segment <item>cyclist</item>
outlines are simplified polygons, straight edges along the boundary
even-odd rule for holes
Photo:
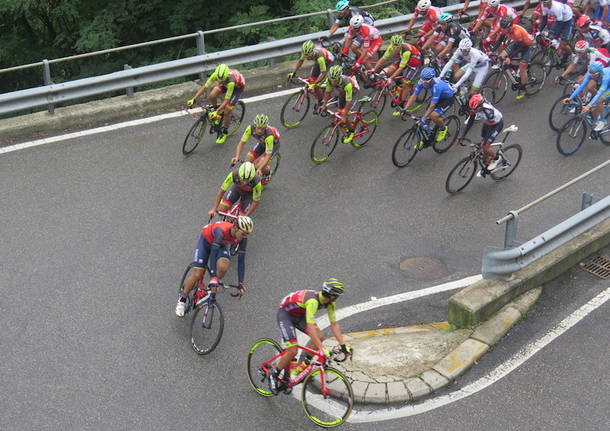
[[[282,299],[277,315],[277,321],[285,347],[287,351],[280,359],[270,377],[270,388],[276,394],[280,389],[285,389],[290,375],[289,370],[290,364],[298,353],[296,328],[305,333],[311,338],[310,345],[328,357],[330,353],[323,345],[324,336],[313,318],[320,308],[326,308],[331,331],[341,346],[343,352],[349,354],[352,349],[345,343],[341,329],[335,317],[336,305],[336,300],[345,291],[345,284],[332,277],[323,283],[321,291],[307,290],[299,290],[291,293]],[[284,370],[283,377],[279,377],[281,370]]]
[[[481,51],[472,47],[472,41],[469,39],[462,39],[457,49],[451,58],[444,66],[440,74],[441,79],[445,76],[453,65],[454,71],[454,77],[459,80],[455,83],[455,87],[460,87],[474,71],[475,76],[470,91],[471,95],[477,93],[484,81],[489,69],[489,57]]]
[[[221,134],[216,141],[217,145],[225,142],[228,136],[228,129],[231,123],[232,111],[244,90],[245,84],[245,80],[241,73],[234,69],[230,69],[226,64],[219,64],[205,83],[196,93],[193,98],[187,101],[187,105],[192,106],[198,98],[203,94],[215,83],[213,90],[209,93],[208,98],[213,105],[218,107],[215,111],[209,113],[209,119],[219,125],[220,117],[220,113],[224,113],[223,126]],[[218,106],[217,99],[221,93],[225,94],[223,102]]]
[[[610,62],[610,52],[603,48],[594,48],[585,40],[581,40],[575,43],[574,50],[575,53],[569,66],[554,80],[559,83],[568,78],[571,74],[578,73],[577,82],[581,82],[587,71],[589,65],[596,61],[601,63],[603,67],[607,67]],[[591,81],[589,85],[589,89],[592,93],[595,90],[593,81]]]
[[[230,259],[229,248],[231,244],[240,244],[238,254],[238,266],[239,296],[246,293],[245,276],[245,259],[248,235],[253,231],[253,223],[250,217],[239,215],[234,223],[228,222],[217,222],[208,224],[202,228],[197,247],[195,250],[193,270],[190,277],[186,279],[183,289],[179,296],[175,311],[177,317],[184,317],[187,297],[197,281],[203,278],[208,263],[211,278],[207,286],[216,292],[229,267]],[[195,303],[204,296],[206,292],[196,292]]]
[[[342,68],[338,65],[334,65],[329,69],[328,76],[325,83],[325,90],[321,110],[327,111],[327,103],[330,95],[334,93],[337,95],[339,111],[341,115],[341,119],[343,138],[343,143],[351,143],[354,136],[354,127],[352,123],[349,119],[349,111],[353,104],[354,97],[360,89],[357,82],[356,78],[348,76],[342,74]]]
[[[595,96],[581,109],[585,113],[592,111],[592,118],[596,121],[594,127],[594,131],[601,131],[607,126],[605,119],[603,118],[604,102],[610,95],[610,68],[605,68],[597,61],[590,64],[588,71],[580,85],[574,91],[570,96],[562,101],[566,104],[575,99],[587,86],[591,80],[595,80],[598,84],[598,88]]]
[[[495,153],[491,146],[491,144],[495,138],[503,130],[503,120],[502,113],[490,103],[486,101],[482,95],[479,93],[472,96],[469,101],[469,115],[464,136],[468,133],[475,120],[483,120],[483,125],[481,131],[481,147],[484,153],[484,161],[486,168],[478,172],[478,176],[483,177],[494,170],[497,166],[499,162],[495,157]]]
[[[428,118],[432,119],[438,129],[435,139],[439,142],[445,139],[448,129],[443,120],[442,116],[453,103],[454,92],[450,84],[435,76],[436,74],[433,68],[429,67],[425,67],[421,72],[419,80],[412,95],[410,96],[404,109],[409,109],[415,102],[422,89],[426,89],[431,95],[429,106],[419,121],[422,125],[426,123]],[[418,145],[418,149],[424,149],[425,143],[421,140]]]
[[[520,83],[516,98],[521,99],[525,97],[525,86],[528,81],[527,67],[531,60],[534,46],[533,45],[534,39],[522,26],[515,24],[510,17],[503,17],[500,23],[501,28],[511,42],[500,54],[506,64],[510,64],[511,58],[519,56],[520,60],[519,65]]]
[[[345,35],[343,48],[341,54],[346,55],[354,40],[359,39],[362,43],[362,44],[358,51],[359,56],[354,66],[354,69],[358,69],[363,62],[367,69],[371,69],[372,68],[370,60],[379,49],[383,41],[381,37],[378,29],[373,26],[365,24],[363,17],[359,15],[355,15],[350,20],[350,25]]]
[[[423,47],[424,50],[433,44],[437,39],[438,41],[433,49],[437,53],[438,57],[442,58],[450,55],[455,47],[459,44],[462,39],[471,38],[468,30],[458,23],[453,21],[453,15],[449,13],[443,13],[439,19],[439,24],[433,31],[430,38],[426,42]]]
[[[473,33],[477,32],[484,22],[489,22],[490,26],[489,34],[483,42],[482,45],[489,46],[493,43],[498,41],[498,37],[500,32],[500,21],[506,17],[510,18],[515,25],[519,22],[519,18],[515,9],[507,5],[500,4],[500,0],[489,0],[487,8],[479,18],[472,31]]]
[[[313,91],[317,102],[316,107],[322,99],[323,91],[320,85],[324,80],[326,76],[328,68],[333,65],[335,58],[333,54],[322,46],[315,46],[312,41],[307,41],[302,44],[301,56],[298,61],[293,72],[289,73],[288,78],[290,79],[294,77],[306,59],[315,61],[311,71],[311,76],[306,80],[310,83],[308,88]],[[314,113],[317,113],[317,109],[314,109]]]
[[[392,58],[395,61],[389,66],[383,70],[384,74],[390,79],[397,79],[402,77],[402,85],[400,98],[401,106],[410,94],[416,81],[415,80],[419,68],[422,62],[422,57],[418,48],[412,44],[404,42],[402,35],[396,34],[391,37],[391,42],[383,56],[376,64],[374,70],[375,73],[379,72],[388,59]],[[400,109],[392,114],[395,115],[400,115]]]
[[[577,36],[585,40],[591,45],[598,48],[605,48],[607,49],[610,43],[610,33],[605,29],[598,25],[591,24],[591,18],[586,15],[582,15],[576,20]]]
[[[339,27],[346,26],[348,25],[352,17],[358,15],[362,17],[365,25],[374,26],[374,18],[367,12],[357,7],[350,6],[348,0],[339,0],[336,4],[335,8],[338,13],[335,21],[329,30],[329,36],[335,33]],[[358,36],[352,40],[352,51],[358,55],[362,43],[362,41]]]
[[[241,212],[248,217],[252,214],[260,202],[262,190],[262,180],[261,176],[257,175],[256,168],[253,163],[247,161],[231,170],[225,179],[215,198],[213,206],[208,212],[210,219],[218,212],[227,212],[239,199],[241,203]]]
[[[477,18],[480,18],[482,14],[486,9],[488,5],[488,0],[481,0],[478,6],[478,14]],[[472,0],[465,0],[464,3],[463,8],[457,13],[462,14],[467,14],[469,5],[471,1]]]
[[[443,12],[439,7],[432,6],[430,0],[419,0],[413,13],[413,17],[410,21],[405,32],[409,33],[412,29],[417,19],[422,16],[426,16],[424,22],[418,32],[419,39],[417,44],[423,45],[426,39],[425,35],[439,23],[439,19]]]
[[[236,148],[235,156],[231,160],[231,164],[234,165],[239,161],[243,147],[249,140],[253,136],[256,140],[256,144],[247,152],[246,161],[253,162],[257,170],[257,174],[261,176],[261,185],[268,185],[270,172],[269,165],[272,156],[279,150],[280,144],[280,135],[277,129],[269,125],[269,119],[267,115],[261,113],[256,116],[252,124],[246,128],[242,137]]]
[[[592,0],[587,3],[583,14],[588,14],[593,8],[593,16],[597,24],[604,25],[602,26],[607,27],[610,20],[610,14],[608,14],[608,0]]]
[[[547,23],[548,18],[552,16],[556,20],[552,27],[551,26],[550,34],[559,40],[559,46],[563,54],[562,63],[567,63],[569,56],[572,52],[571,48],[567,42],[567,40],[571,35],[574,22],[572,8],[568,5],[555,0],[543,0],[542,5],[542,21],[540,25],[540,31],[543,31]]]

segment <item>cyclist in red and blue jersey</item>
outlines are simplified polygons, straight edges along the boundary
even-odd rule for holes
[[[328,358],[329,352],[323,345],[324,336],[313,318],[320,308],[325,308],[330,322],[330,328],[332,333],[341,346],[343,352],[350,353],[351,349],[345,343],[341,329],[335,317],[336,305],[336,300],[345,291],[345,285],[333,277],[323,283],[321,291],[307,290],[299,290],[291,293],[282,299],[277,315],[277,321],[282,337],[287,352],[280,359],[270,377],[271,390],[275,393],[284,388],[290,375],[289,370],[290,364],[298,352],[296,328],[310,336],[310,345]],[[282,378],[280,376],[281,370],[285,370]]]
[[[240,244],[238,254],[238,268],[239,296],[246,293],[245,278],[245,258],[247,243],[247,237],[253,230],[253,222],[248,216],[238,216],[235,223],[227,222],[217,222],[203,226],[194,257],[194,266],[191,275],[186,281],[177,303],[175,312],[177,317],[184,317],[187,297],[197,281],[203,278],[207,267],[211,277],[208,287],[216,292],[229,267],[230,259],[230,244]],[[195,302],[204,297],[205,292],[197,292],[195,296]]]
[[[576,98],[587,86],[591,80],[596,80],[599,86],[595,95],[581,110],[585,113],[592,111],[592,116],[595,121],[594,131],[600,131],[606,128],[607,124],[602,114],[604,110],[604,101],[610,97],[610,68],[605,68],[598,62],[592,62],[589,67],[588,72],[581,83],[568,98],[564,99],[564,103],[568,103]]]

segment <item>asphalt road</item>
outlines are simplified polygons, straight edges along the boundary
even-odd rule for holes
[[[0,157],[2,244],[0,251],[1,342],[2,350],[0,410],[0,429],[193,429],[312,429],[294,398],[260,399],[249,389],[243,368],[246,349],[258,336],[278,337],[274,314],[279,300],[291,290],[317,287],[330,275],[344,280],[351,286],[340,304],[349,305],[479,273],[482,248],[502,245],[503,229],[493,221],[609,158],[610,149],[590,140],[569,159],[555,151],[554,135],[546,125],[546,112],[559,91],[548,87],[543,94],[524,102],[506,101],[501,105],[507,124],[516,123],[521,129],[510,138],[524,146],[524,159],[515,173],[503,183],[477,179],[461,194],[451,197],[444,190],[445,175],[468,150],[458,147],[441,156],[427,150],[406,169],[396,169],[389,158],[393,142],[409,126],[386,115],[371,145],[358,150],[341,144],[326,164],[315,167],[309,160],[309,144],[327,120],[312,117],[304,127],[282,133],[282,165],[255,215],[256,228],[248,247],[248,296],[241,301],[221,296],[227,320],[223,340],[213,355],[197,357],[187,343],[188,323],[173,316],[178,279],[190,259],[207,211],[227,169],[236,138],[221,146],[202,144],[192,156],[184,159],[179,146],[193,119],[183,117],[6,154]],[[572,423],[591,424],[578,429],[596,429],[607,417],[607,323],[607,304],[558,343],[488,390],[455,404],[414,418],[378,423],[377,429],[397,429],[407,424],[422,429],[441,429],[457,422],[457,429],[507,428],[536,430],[552,422],[555,429],[571,429]],[[583,191],[599,196],[608,194],[608,174],[602,171],[523,215],[518,238],[527,239],[578,211]],[[373,312],[343,321],[345,332],[446,320],[446,293]],[[398,269],[401,258],[429,255],[443,261],[449,271],[443,278],[414,281]],[[582,295],[575,302],[550,301],[546,315],[558,319],[595,295]],[[283,99],[271,99],[248,106],[247,119],[264,110],[276,123]],[[552,326],[553,319],[540,317],[517,328],[522,334],[530,323],[540,332]],[[575,383],[584,381],[591,396],[585,403]],[[503,342],[488,360],[503,361]],[[346,425],[344,429],[369,429],[371,424]],[[557,357],[566,358],[558,371]],[[514,341],[514,349],[529,338]]]

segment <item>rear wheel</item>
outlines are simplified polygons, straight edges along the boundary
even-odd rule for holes
[[[197,147],[201,141],[205,132],[206,120],[206,115],[202,115],[192,126],[187,134],[183,143],[182,150],[183,154],[187,155],[193,152]]]
[[[313,142],[310,151],[310,157],[313,162],[319,164],[327,161],[334,150],[338,142],[338,127],[332,124],[323,129]]]
[[[336,427],[342,424],[350,416],[354,402],[354,397],[351,385],[345,376],[337,370],[331,367],[327,367],[323,369],[319,368],[315,370],[304,380],[302,394],[302,404],[305,412],[309,419],[317,425],[326,428]]]
[[[373,136],[376,130],[378,122],[378,116],[374,109],[365,113],[361,115],[361,120],[355,127],[354,133],[354,137],[352,142],[354,147],[358,148],[363,146],[367,144]]]
[[[481,89],[481,92],[485,98],[493,104],[498,104],[504,97],[508,89],[508,80],[504,71],[500,70],[496,70],[488,76],[483,85]]]
[[[500,149],[498,155],[500,160],[498,166],[490,175],[494,180],[499,181],[508,177],[516,168],[519,164],[522,157],[522,149],[520,145],[516,144],[512,144]]]
[[[556,147],[560,153],[566,156],[574,154],[581,146],[587,135],[587,129],[586,120],[581,116],[573,118],[567,122],[565,124],[560,131],[556,139]]]
[[[268,165],[269,169],[269,179],[273,178],[277,171],[279,167],[281,160],[281,155],[278,151],[272,155],[271,160],[270,160]]]
[[[243,101],[239,100],[233,109],[231,117],[231,121],[228,130],[228,136],[232,136],[240,127],[244,118],[246,109],[245,105]]]
[[[416,128],[412,126],[412,128],[403,133],[398,139],[395,144],[392,151],[392,160],[395,166],[400,167],[406,167],[414,158],[418,152],[417,145],[419,142],[419,135]]]
[[[458,116],[452,115],[443,120],[445,124],[448,129],[445,137],[442,141],[438,142],[435,139],[432,146],[435,152],[440,153],[446,152],[448,150],[456,143],[459,137],[460,129],[461,125]]]
[[[310,97],[303,89],[297,93],[292,94],[285,102],[281,110],[280,117],[282,125],[287,128],[291,128],[299,126],[302,122],[307,114],[310,106]]]
[[[547,74],[545,66],[543,61],[543,57],[542,53],[538,53],[540,54],[535,55],[528,66],[528,82],[525,86],[525,91],[528,96],[533,95],[537,93],[541,90],[545,83]]]
[[[216,301],[212,301],[209,299],[197,309],[196,309],[191,322],[191,345],[194,351],[200,355],[205,355],[211,353],[216,347],[221,339],[224,327],[224,319],[221,307]]]
[[[269,387],[269,376],[263,368],[263,364],[268,361],[281,352],[279,344],[274,340],[265,338],[257,340],[249,349],[247,360],[247,372],[249,381],[252,388],[260,395],[267,397],[275,396]],[[269,364],[265,367],[269,370],[270,366],[276,364]]]
[[[474,176],[477,167],[476,160],[472,155],[470,155],[459,161],[450,172],[447,178],[445,186],[447,193],[453,194],[463,190],[471,181]]]

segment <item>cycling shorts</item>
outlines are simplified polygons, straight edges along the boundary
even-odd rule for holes
[[[484,81],[487,76],[489,69],[489,62],[486,62],[486,63],[479,67],[475,67],[473,71],[474,77],[472,83],[472,87],[477,89],[481,88]]]
[[[574,21],[573,17],[572,19],[565,21],[559,21],[555,22],[551,28],[550,33],[552,34],[561,40],[567,40],[570,36],[572,32]]]
[[[235,106],[239,100],[241,95],[243,92],[245,87],[234,86],[234,90],[232,96],[228,103],[229,107],[231,108]],[[224,85],[217,85],[216,88],[219,88],[223,93],[223,94],[227,92],[227,87]]]
[[[211,244],[209,244],[203,235],[200,235],[197,246],[195,250],[193,261],[194,265],[194,268],[198,268],[202,269],[207,267],[208,262],[211,251]],[[217,255],[217,259],[223,258],[230,259],[229,245],[222,247],[221,246]]]
[[[232,184],[227,191],[223,194],[221,202],[226,205],[232,207],[236,202],[241,201],[241,211],[246,213],[252,202],[252,192],[246,192],[241,190],[236,184]]]
[[[439,100],[436,105],[434,111],[435,112],[441,115],[444,115],[447,110],[452,106],[454,101],[454,97],[448,97],[450,98],[445,98],[439,99]]]
[[[525,45],[519,42],[514,41],[508,45],[505,49],[510,58],[514,58],[520,56],[520,63],[530,63],[533,52],[533,45]]]
[[[307,327],[305,315],[301,316],[295,316],[289,313],[284,308],[279,308],[277,315],[277,323],[284,343],[284,347],[287,348],[297,345],[297,337],[296,328],[305,333]]]
[[[257,141],[255,144],[248,152],[249,155],[253,156],[253,160],[255,160],[265,153],[265,144],[260,142],[261,141]],[[274,142],[272,154],[273,155],[278,151],[280,146],[280,142],[276,139]]]
[[[496,124],[490,124],[484,123],[481,130],[481,137],[483,144],[489,144],[493,142],[493,141],[502,130],[504,124],[502,119]]]

